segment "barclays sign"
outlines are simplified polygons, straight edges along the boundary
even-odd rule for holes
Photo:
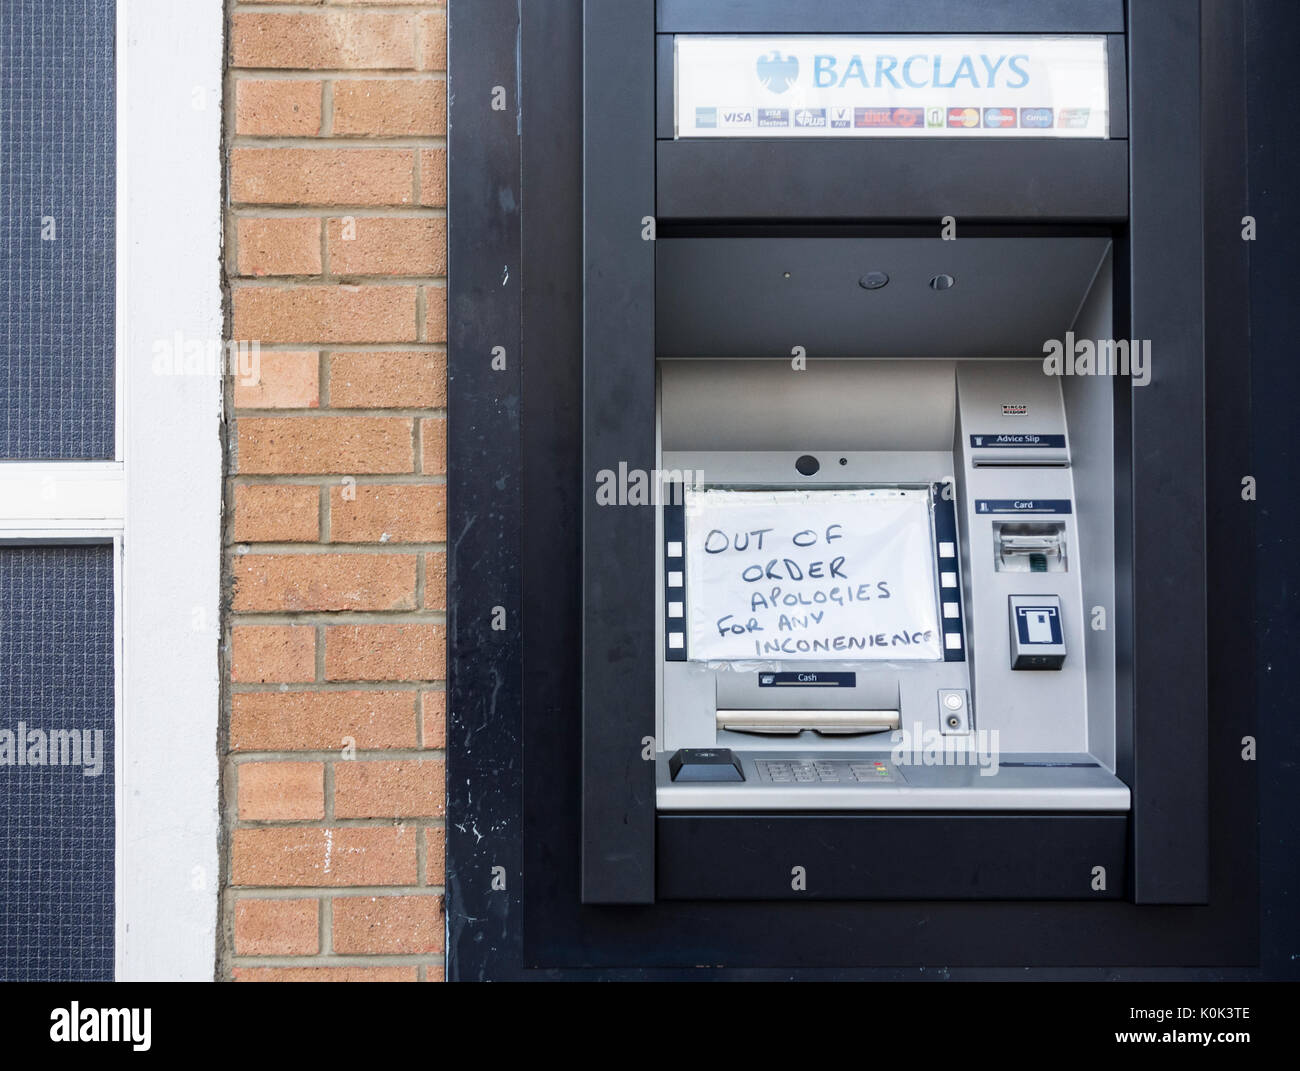
[[[867,137],[1108,137],[1109,93],[1106,37],[1097,35],[1057,36],[858,35],[773,37],[688,35],[675,36],[676,137]]]

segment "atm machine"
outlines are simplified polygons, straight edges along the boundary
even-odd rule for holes
[[[1128,813],[1130,790],[1115,773],[1115,658],[1107,619],[1115,602],[1110,421],[1097,419],[1104,401],[1112,385],[1090,377],[1050,378],[1039,360],[999,358],[831,358],[795,372],[783,361],[666,359],[659,364],[659,465],[670,477],[660,507],[660,622],[656,717],[658,810],[1008,811]],[[1087,239],[1075,281],[1110,285],[1107,242]],[[883,260],[905,255],[886,242],[875,255]],[[1067,411],[1079,413],[1079,429],[1072,435]],[[1059,308],[1071,317],[1083,295]],[[780,399],[781,418],[771,419],[772,399]],[[696,288],[701,308],[714,303]]]
[[[590,485],[612,472],[639,473],[651,495],[583,504],[584,902],[591,903],[774,899],[1202,900],[1206,886],[1204,686],[1188,668],[1204,645],[1204,569],[1194,519],[1202,512],[1199,151],[1162,72],[1199,45],[1196,11],[1154,0],[1055,7],[1007,2],[981,12],[958,4],[697,5],[658,0],[652,56],[644,5],[585,5],[584,259],[584,450]]]
[[[452,202],[481,208],[487,227],[451,233],[453,352],[465,353],[452,380],[451,557],[462,607],[450,615],[451,659],[448,846],[452,959],[477,972],[513,940],[532,968],[1137,966],[1251,963],[1248,813],[1236,758],[1246,702],[1213,667],[1231,651],[1232,585],[1207,586],[1207,538],[1249,554],[1245,530],[1207,509],[1207,478],[1238,495],[1227,417],[1243,287],[1235,178],[1201,142],[1235,130],[1237,11],[1207,0],[991,0],[980,5],[939,0],[590,0],[521,8],[519,33],[462,77],[453,99],[452,159],[499,167],[503,187],[452,171]],[[519,47],[522,109],[502,126],[467,127]],[[522,185],[519,248],[494,222],[516,172]],[[516,308],[520,359],[491,311],[514,300],[515,263],[523,274]],[[514,413],[518,385],[519,451],[483,430]],[[480,606],[501,606],[512,625],[517,590],[520,630],[490,631]],[[478,360],[499,343],[511,356],[500,373]],[[492,19],[452,12],[487,41]],[[517,686],[519,721],[505,718]]]

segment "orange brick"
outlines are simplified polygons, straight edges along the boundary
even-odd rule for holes
[[[235,626],[232,630],[231,649],[231,679],[237,683],[302,682],[315,680],[315,629],[307,626]]]
[[[342,276],[371,275],[441,275],[446,273],[446,220],[439,218],[401,218],[353,217],[347,223],[341,218],[330,219],[327,226],[329,266],[331,273]]]
[[[314,899],[272,899],[243,897],[236,904],[234,925],[235,951],[237,955],[294,955],[315,954],[319,949],[319,902]]]
[[[445,814],[445,763],[441,760],[359,760],[337,762],[334,766],[335,787],[334,796],[335,815],[339,818],[376,818],[437,817]]]
[[[341,408],[428,408],[446,406],[447,357],[445,353],[429,352],[383,351],[366,353],[334,353],[330,359],[329,377],[330,405]]]
[[[447,466],[446,422],[444,418],[421,419],[422,457],[422,472],[427,475],[445,474]]]
[[[320,133],[321,121],[322,81],[273,80],[241,78],[235,84],[235,125],[237,134],[259,136],[315,136]]]
[[[447,337],[446,293],[445,287],[435,286],[428,286],[424,288],[426,306],[425,329],[425,341],[432,343],[446,343]]]
[[[293,13],[246,12],[236,11],[231,22],[231,65],[236,67],[328,69],[409,69],[415,66],[415,39],[413,18],[407,14],[360,12]],[[427,43],[422,54],[427,58],[430,53]]]
[[[312,275],[321,273],[320,218],[311,217],[274,217],[268,218],[244,217],[237,220],[237,272],[245,276],[286,275]]]
[[[421,205],[436,207],[445,207],[447,203],[447,166],[446,149],[421,149],[419,166],[420,200]]]
[[[315,542],[319,535],[319,490],[313,486],[271,485],[243,485],[234,488],[234,514],[233,537],[238,542]]]
[[[420,15],[420,35],[421,45],[420,68],[427,71],[445,70],[447,66],[447,15],[443,12],[430,12]]]
[[[444,626],[432,624],[407,624],[403,625],[348,625],[330,626],[326,631],[326,679],[336,681],[414,681],[443,679],[446,669],[445,634]]]
[[[414,716],[415,692],[348,691],[344,692],[273,692],[237,693],[232,696],[229,738],[231,751],[335,750],[347,747],[350,740],[357,749],[415,748],[417,741]],[[430,704],[426,698],[423,713],[425,746],[443,746],[428,743],[430,730]]]
[[[335,81],[333,92],[333,134],[337,136],[440,136],[446,133],[446,82],[441,79],[350,79]]]
[[[237,982],[414,982],[418,980],[417,968],[400,966],[380,967],[345,966],[341,967],[298,967],[276,968],[238,967],[232,968],[232,979]]]
[[[412,471],[412,420],[400,418],[339,417],[306,418],[244,417],[237,422],[239,470],[244,473],[265,474],[395,473]]]
[[[317,351],[268,351],[259,351],[251,376],[237,377],[234,382],[234,402],[237,409],[262,408],[317,408],[319,404],[319,355]]]
[[[444,965],[436,964],[430,964],[426,966],[426,982],[441,982],[445,981],[445,969]]]
[[[330,490],[331,539],[336,542],[371,542],[382,543],[437,542],[446,539],[446,487],[442,485],[359,485],[348,489],[337,487]],[[349,500],[344,490],[353,496]]]
[[[426,884],[433,885],[445,885],[446,829],[441,827],[425,829],[426,857]]]
[[[324,765],[318,762],[250,762],[239,765],[237,808],[240,821],[283,821],[320,819],[324,817]]]
[[[446,693],[439,691],[422,691],[420,697],[422,725],[422,740],[424,748],[446,748]]]
[[[402,149],[250,148],[234,148],[230,155],[230,197],[234,204],[328,205],[402,205],[411,203],[413,197],[415,150]]]
[[[382,286],[360,287],[331,285],[290,287],[240,286],[233,289],[234,337],[267,343],[304,341],[346,343],[415,341],[416,288],[407,286]]]
[[[443,916],[440,896],[427,894],[418,896],[336,897],[333,902],[333,950],[339,954],[427,954],[441,952],[443,945]]]
[[[412,555],[353,554],[249,554],[236,556],[233,567],[234,590],[233,607],[236,611],[368,611],[403,610],[415,608],[416,558]]]
[[[423,604],[425,609],[440,610],[447,610],[447,565],[445,552],[430,552],[425,555],[425,590]]]
[[[296,887],[394,886],[415,884],[417,873],[415,844],[419,829],[402,826],[352,828],[268,827],[235,829],[232,834],[231,884],[237,886]]]

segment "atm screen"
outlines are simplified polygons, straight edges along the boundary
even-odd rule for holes
[[[943,641],[939,623],[931,498],[929,489],[887,487],[845,490],[687,490],[685,494],[686,586],[689,660],[709,662],[854,661],[935,661],[943,658]]]

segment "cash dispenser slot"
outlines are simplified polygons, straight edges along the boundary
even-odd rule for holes
[[[716,715],[717,729],[737,732],[778,735],[795,735],[804,731],[810,731],[823,735],[861,735],[897,730],[900,726],[900,711],[896,710],[819,710],[719,709]]]

